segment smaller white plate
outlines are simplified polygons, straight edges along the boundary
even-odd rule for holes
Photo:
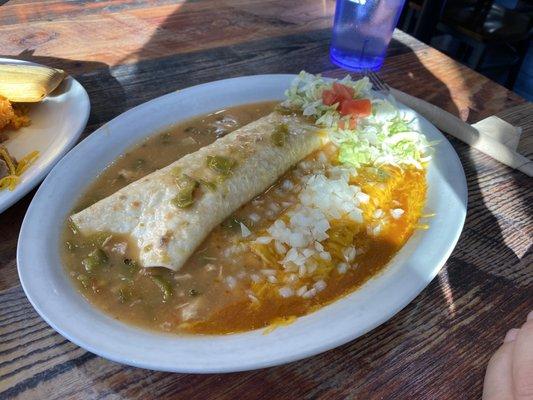
[[[80,83],[69,75],[52,94],[39,103],[31,104],[29,114],[31,121],[31,125],[9,133],[9,139],[2,143],[15,158],[20,159],[32,151],[38,150],[40,154],[36,161],[22,174],[20,182],[13,191],[5,190],[0,190],[0,213],[20,199],[41,182],[59,159],[75,144],[86,125],[89,116],[90,106],[88,94]],[[0,63],[23,64],[35,64],[25,61],[12,59],[0,58]]]

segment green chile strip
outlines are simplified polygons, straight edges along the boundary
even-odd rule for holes
[[[225,157],[216,155],[217,156],[207,156],[206,159],[208,167],[214,171],[222,175],[227,176],[231,174],[233,170],[237,163],[236,161],[230,158]]]
[[[157,285],[161,292],[163,296],[163,300],[166,301],[172,296],[173,292],[171,284],[166,280],[163,277],[154,275],[150,276],[151,280]]]
[[[95,269],[108,262],[108,258],[104,251],[98,248],[88,254],[88,256],[81,261],[86,271],[90,273],[95,271]]]
[[[285,124],[281,124],[276,127],[275,131],[271,134],[271,139],[274,144],[279,147],[283,147],[285,145],[289,132],[288,126]]]
[[[186,208],[190,206],[194,203],[194,191],[198,186],[198,182],[186,175],[184,173],[181,177],[177,178],[176,182],[178,186],[178,193],[171,201],[173,205],[179,208]]]

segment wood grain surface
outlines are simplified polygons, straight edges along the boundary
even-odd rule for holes
[[[437,278],[408,306],[385,324],[351,343],[312,358],[282,366],[250,372],[204,375],[162,373],[122,366],[86,352],[53,331],[35,312],[20,287],[16,270],[17,239],[22,219],[34,192],[0,215],[0,398],[43,399],[357,399],[480,399],[484,369],[508,328],[520,326],[533,305],[532,209],[533,181],[457,141],[450,139],[461,159],[468,180],[469,202],[466,224],[457,247]],[[334,2],[329,0],[200,0],[190,1],[152,0],[51,1],[39,0],[15,0],[0,5],[0,56],[16,57],[63,68],[78,79],[88,91],[93,109],[84,135],[133,106],[176,89],[223,78],[260,73],[294,73],[304,69],[333,76],[345,74],[329,63],[328,52]],[[524,129],[519,149],[530,158],[533,154],[533,106],[518,96],[400,31],[395,32],[381,76],[394,87],[433,103],[472,123],[493,113]]]

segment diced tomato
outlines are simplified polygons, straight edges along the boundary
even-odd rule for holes
[[[327,89],[322,92],[322,100],[324,104],[330,106],[336,103],[341,103],[344,101],[353,99],[354,93],[355,93],[353,89],[344,85],[335,82],[331,90]]]
[[[344,100],[354,99],[353,98],[355,93],[354,89],[334,81],[333,86],[333,92],[340,98]]]
[[[337,97],[335,93],[331,90],[324,90],[322,93],[322,100],[324,105],[330,106],[336,103],[337,101]]]
[[[371,103],[369,99],[352,99],[350,100],[346,100],[341,103],[341,106],[339,111],[341,115],[351,115],[361,117],[368,117],[371,113]]]
[[[369,99],[353,99],[355,91],[351,88],[335,81],[331,90],[327,89],[322,92],[322,103],[328,106],[338,103],[339,105],[338,109],[341,115],[351,117],[347,121],[341,120],[338,126],[342,129],[350,129],[355,130],[357,125],[357,117],[368,117],[371,113],[371,103]]]

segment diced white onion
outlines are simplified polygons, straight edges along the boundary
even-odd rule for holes
[[[390,213],[393,219],[398,219],[404,214],[404,210],[400,208],[397,208],[390,210]]]
[[[232,276],[227,276],[225,279],[227,285],[230,289],[234,289],[235,288],[237,283],[236,279]]]
[[[240,224],[242,237],[245,238],[251,235],[251,231],[241,222]]]
[[[383,217],[384,216],[384,212],[383,210],[378,208],[379,209],[376,209],[373,213],[373,217],[378,219]]]
[[[264,269],[260,270],[261,273],[266,276],[271,276],[276,274],[276,270],[272,269]]]
[[[266,244],[270,243],[273,239],[272,237],[266,236],[261,236],[256,239],[255,242],[259,244]]]
[[[346,273],[349,267],[348,264],[344,263],[339,263],[337,266],[337,271],[341,274],[342,274]]]
[[[345,259],[348,263],[352,262],[355,259],[356,255],[356,249],[352,246],[343,249],[343,254]]]
[[[325,281],[323,280],[319,280],[314,284],[314,288],[319,292],[325,289],[327,285]]]
[[[248,216],[251,221],[255,222],[259,222],[261,218],[259,214],[256,213],[252,213]]]
[[[302,295],[303,297],[303,294],[307,292],[307,286],[305,285],[301,287],[297,290],[296,294],[301,297]]]
[[[294,295],[294,292],[292,288],[288,287],[283,287],[278,290],[280,296],[285,298],[290,297]]]
[[[289,180],[288,179],[283,182],[281,187],[285,190],[288,191],[292,190],[294,188],[294,184]]]

